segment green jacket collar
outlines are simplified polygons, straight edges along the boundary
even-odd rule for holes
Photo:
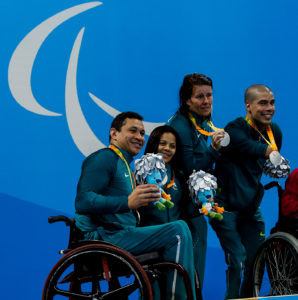
[[[113,144],[117,149],[119,149],[123,156],[129,165],[133,160],[133,156],[126,151],[119,147]]]

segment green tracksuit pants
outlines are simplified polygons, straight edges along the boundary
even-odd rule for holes
[[[227,287],[225,299],[232,299],[248,297],[252,297],[252,286],[249,275],[256,252],[259,247],[265,240],[265,227],[261,211],[259,209],[252,215],[244,215],[237,212],[224,212],[222,221],[212,219],[210,223],[219,238],[221,245],[225,253],[225,257],[228,268],[226,273]],[[242,269],[244,268],[243,280],[241,285]]]
[[[187,220],[188,225],[192,235],[193,245],[193,249],[195,269],[198,275],[200,287],[202,288],[203,286],[204,277],[205,269],[206,256],[207,244],[207,222],[204,216],[203,215],[201,216],[195,217]]]
[[[114,244],[124,249],[134,255],[152,251],[161,251],[165,261],[177,262],[183,266],[189,275],[191,281],[194,298],[196,300],[195,291],[194,263],[192,241],[191,233],[187,225],[184,221],[180,220],[160,225],[143,227],[127,228],[105,238],[105,240]],[[182,279],[175,270],[167,276],[167,299],[173,299],[186,300],[186,293]]]

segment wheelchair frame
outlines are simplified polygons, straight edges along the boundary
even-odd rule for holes
[[[75,300],[76,299],[88,299],[92,300],[101,299],[125,300],[135,298],[147,300],[153,300],[152,295],[151,280],[157,280],[160,288],[161,299],[165,299],[165,284],[166,276],[165,272],[170,269],[175,269],[183,278],[186,290],[188,300],[192,300],[193,297],[190,280],[187,273],[183,267],[179,264],[171,262],[162,262],[161,255],[157,252],[152,252],[134,256],[121,248],[105,241],[97,240],[83,240],[82,232],[75,226],[75,220],[62,216],[55,216],[48,219],[49,223],[53,223],[63,221],[65,225],[70,227],[68,249],[59,251],[63,256],[55,265],[50,272],[46,280],[43,291],[42,300],[63,299]],[[202,299],[199,286],[196,291],[197,299]]]
[[[252,273],[253,279],[253,293],[255,297],[264,296],[291,295],[298,294],[298,242],[297,238],[298,234],[298,228],[291,223],[289,218],[282,216],[281,211],[281,198],[283,190],[282,189],[278,182],[274,181],[263,187],[267,190],[277,186],[279,199],[279,212],[278,221],[275,227],[271,230],[270,235],[259,249],[254,260]]]

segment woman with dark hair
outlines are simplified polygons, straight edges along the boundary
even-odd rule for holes
[[[212,92],[213,84],[211,79],[202,74],[194,73],[195,74],[186,75],[185,77],[179,93],[180,97],[180,107],[174,116],[169,120],[168,124],[176,130],[181,140],[182,148],[181,147],[184,170],[188,176],[195,170],[200,170],[209,171],[212,167],[215,161],[219,156],[218,150],[221,148],[221,143],[226,133],[222,130],[218,130],[212,133],[212,125],[211,118],[212,112],[213,96]],[[210,136],[212,140],[209,147],[207,143],[208,136]]]
[[[161,224],[173,221],[180,219],[185,209],[182,203],[182,191],[185,191],[185,179],[182,174],[180,165],[181,161],[179,136],[175,130],[169,126],[165,125],[155,128],[152,132],[146,145],[145,153],[161,153],[165,162],[167,170],[167,182],[164,187],[165,192],[171,195],[172,202],[176,205],[172,208],[166,208],[166,211],[160,211],[153,207],[155,206],[149,204],[148,206],[140,208],[139,211],[141,215],[141,225],[145,226]]]
[[[180,107],[173,117],[168,121],[168,125],[174,128],[177,132],[180,138],[183,170],[187,177],[195,170],[197,171],[202,170],[207,172],[211,171],[214,163],[220,155],[218,151],[220,149],[225,137],[225,132],[214,127],[211,120],[213,97],[212,91],[213,85],[211,79],[202,74],[194,73],[185,76],[179,93],[180,97]],[[199,247],[199,254],[195,256],[195,266],[198,271],[200,282],[202,287],[204,275],[206,254],[207,242],[207,223],[203,216],[189,220],[189,226],[192,232],[196,232],[197,236],[193,237],[193,243]],[[211,142],[208,146],[208,136],[211,136]]]
[[[152,132],[149,138],[145,149],[145,153],[163,153],[163,158],[166,164],[170,164],[173,170],[178,173],[179,169],[181,172],[181,149],[180,140],[178,134],[175,129],[167,125],[163,125],[155,128]],[[168,152],[171,152],[172,155],[169,156]],[[172,144],[167,143],[171,140]],[[170,149],[169,151],[168,146]]]
[[[158,211],[151,202],[146,206],[139,208],[139,210],[141,217],[141,225],[144,226],[162,224],[182,219],[186,221],[189,225],[194,243],[193,244],[194,257],[199,257],[200,245],[198,242],[199,233],[197,232],[201,228],[198,226],[194,226],[191,224],[198,224],[201,218],[202,217],[195,213],[195,209],[189,196],[188,188],[186,183],[186,179],[182,171],[181,145],[178,133],[171,127],[166,125],[155,128],[152,132],[146,145],[145,153],[161,153],[165,162],[167,171],[167,181],[164,186],[166,193],[171,195],[171,200],[176,205],[172,208],[168,208],[164,211]],[[198,275],[199,273],[198,264],[195,262],[195,268]],[[192,222],[188,222],[191,218]]]

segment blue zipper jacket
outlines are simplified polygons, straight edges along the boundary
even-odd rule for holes
[[[132,187],[129,173],[125,164],[119,156],[111,149],[106,148],[98,151],[92,154],[85,159],[82,165],[82,171],[77,188],[77,195],[75,201],[75,206],[76,210],[75,217],[77,227],[85,233],[89,233],[91,238],[97,237],[96,232],[103,238],[107,235],[113,234],[118,232],[122,229],[126,229],[130,227],[136,227],[136,219],[132,210],[128,209],[128,197],[132,191]],[[119,148],[128,164],[134,160],[132,156],[123,150]],[[93,231],[95,235],[91,235]]]

